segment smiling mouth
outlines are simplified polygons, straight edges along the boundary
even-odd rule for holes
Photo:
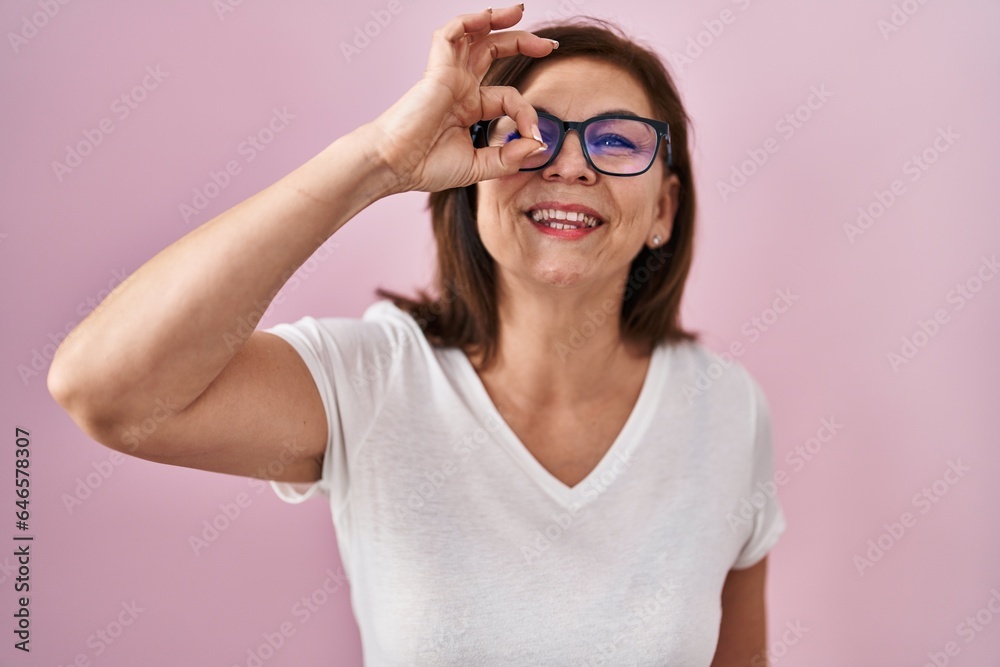
[[[593,228],[603,225],[605,221],[595,216],[586,213],[553,209],[535,209],[527,211],[525,215],[535,223],[555,229],[570,229]]]

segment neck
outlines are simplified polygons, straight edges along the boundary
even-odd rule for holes
[[[550,290],[547,295],[520,295],[513,299],[501,299],[499,306],[499,336],[496,362],[480,376],[487,380],[501,379],[504,386],[515,388],[520,401],[536,409],[577,409],[585,405],[598,403],[648,365],[650,351],[624,341],[620,335],[619,326],[622,295],[611,291],[575,296]],[[475,368],[480,368],[482,355],[469,356]]]

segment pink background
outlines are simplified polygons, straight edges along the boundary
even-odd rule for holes
[[[614,19],[666,55],[690,48],[695,58],[672,66],[694,124],[694,159],[700,203],[700,233],[683,316],[716,352],[742,341],[742,361],[761,382],[772,405],[777,466],[789,476],[779,492],[790,527],[770,557],[768,612],[773,665],[924,665],[996,665],[1000,650],[1000,616],[987,608],[1000,609],[1000,451],[998,445],[1000,278],[975,284],[983,260],[1000,252],[997,215],[1000,96],[1000,5],[986,0],[895,4],[914,12],[898,30],[883,35],[878,21],[892,21],[890,0],[807,3],[785,0],[730,2],[536,0],[527,4],[525,26],[562,14],[587,13]],[[455,14],[482,9],[474,3],[401,1],[399,13],[348,63],[340,47],[389,3],[242,2],[220,17],[210,0],[165,3],[71,2],[46,21],[38,2],[12,0],[0,6],[3,164],[1,233],[4,439],[0,451],[3,544],[13,545],[13,431],[17,425],[32,432],[32,653],[12,650],[13,546],[0,546],[0,664],[69,665],[80,654],[98,665],[238,665],[285,621],[296,631],[264,665],[360,665],[359,639],[344,586],[303,623],[292,607],[340,567],[328,506],[320,501],[290,506],[236,477],[125,459],[70,513],[62,498],[109,460],[110,450],[87,438],[52,400],[44,384],[52,342],[121,279],[198,225],[277,180],[397,99],[423,72],[431,32]],[[331,255],[300,270],[301,282],[261,321],[261,328],[306,315],[360,316],[378,285],[409,291],[428,282],[434,249],[423,193],[380,200],[335,235]],[[187,539],[243,492],[252,502],[217,540],[195,557]],[[243,169],[189,225],[178,210],[231,159]],[[50,166],[106,117],[115,129],[61,181]],[[716,185],[771,138],[779,149],[725,201]],[[268,124],[275,107],[295,117],[250,163],[237,147]],[[143,611],[100,655],[92,637],[133,600]],[[167,74],[124,119],[111,102],[142,82],[148,65]],[[899,180],[893,204],[851,243],[845,228]],[[808,101],[813,86],[831,93],[790,136],[775,124]],[[803,466],[786,459],[817,435],[825,417],[843,425]],[[750,330],[786,288],[799,298],[754,339]],[[954,485],[939,481],[934,504],[913,499],[958,460],[969,469]],[[893,370],[887,353],[900,353],[904,336],[922,344],[913,359]],[[861,574],[855,562],[879,537],[889,550]],[[16,49],[9,41],[34,14],[43,26]],[[931,338],[913,334],[941,308],[947,318]],[[906,162],[925,151],[932,162],[916,181]],[[887,530],[906,511],[916,518],[897,540]],[[960,308],[952,290],[968,282],[979,291]],[[943,153],[933,149],[939,127],[958,135]],[[21,380],[37,351],[41,372]],[[795,623],[808,630],[798,638],[783,631]],[[959,625],[978,613],[981,626]]]

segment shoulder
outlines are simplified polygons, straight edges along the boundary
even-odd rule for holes
[[[262,330],[286,339],[303,354],[314,358],[319,365],[334,375],[350,377],[353,382],[366,383],[378,376],[388,379],[403,367],[427,361],[421,359],[430,350],[421,330],[415,320],[388,300],[379,300],[366,308],[361,317],[331,316],[304,316],[296,321],[278,324]]]
[[[671,350],[670,383],[685,396],[687,402],[692,405],[738,407],[755,412],[763,402],[766,408],[766,398],[758,381],[739,359],[729,352],[717,352],[698,341],[683,341],[669,344]]]
[[[393,348],[404,346],[422,336],[422,332],[411,316],[398,308],[390,300],[380,300],[367,307],[361,317],[333,316],[305,316],[296,321],[276,325],[264,330],[279,333],[292,330],[317,342],[345,351],[350,350],[369,355]]]
[[[422,329],[413,316],[398,307],[390,299],[382,299],[370,305],[365,311],[361,319],[365,331],[372,331],[376,328],[381,330],[380,336],[402,355],[404,349],[407,357],[432,355],[433,350]]]

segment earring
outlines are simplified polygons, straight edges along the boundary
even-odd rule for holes
[[[658,235],[654,235],[652,242],[654,247],[658,246],[660,242],[661,237]]]

